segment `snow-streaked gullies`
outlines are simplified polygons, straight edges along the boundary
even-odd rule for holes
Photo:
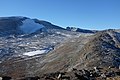
[[[20,28],[24,33],[28,34],[33,33],[38,30],[44,27],[44,26],[38,23],[35,23],[34,20],[30,19],[25,19],[23,22],[22,20],[23,24],[24,25],[20,26]]]

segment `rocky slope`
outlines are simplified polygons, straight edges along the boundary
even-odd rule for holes
[[[104,69],[103,71],[104,73],[105,69],[113,67],[117,70],[119,70],[120,62],[120,30],[113,30],[113,29],[101,31],[79,30],[79,31],[71,29],[65,29],[58,26],[56,26],[48,22],[35,19],[32,19],[32,23],[31,25],[35,25],[38,27],[34,29],[34,31],[29,30],[25,31],[24,30],[26,30],[26,26],[21,26],[24,25],[29,25],[26,22],[23,24],[24,20],[28,19],[29,18],[24,18],[23,17],[16,20],[20,20],[20,22],[19,26],[17,23],[17,27],[20,29],[14,28],[9,31],[10,34],[6,33],[7,29],[4,29],[2,26],[1,29],[5,34],[1,33],[0,42],[0,50],[1,48],[0,55],[0,61],[1,59],[0,68],[0,75],[5,75],[10,76],[14,78],[25,77],[36,76],[40,76],[44,74],[46,74],[58,72],[64,72],[71,73],[74,68],[79,70],[83,70],[85,69],[89,71],[95,67]],[[22,32],[20,26],[24,27],[23,31]],[[10,26],[5,26],[3,27],[7,28]],[[28,22],[30,22],[31,20],[30,18]],[[12,26],[14,22],[9,22],[12,23]],[[13,32],[17,30],[19,31],[15,32]],[[33,29],[33,26],[29,26],[32,27]],[[70,79],[73,80],[73,78]],[[11,17],[10,20],[11,21]]]
[[[96,66],[99,67],[108,67],[110,66],[119,67],[120,63],[120,35],[119,33],[114,31],[115,30],[107,30],[99,32],[94,35],[89,36],[85,37],[80,36],[80,38],[76,39],[78,41],[69,42],[64,44],[55,50],[50,54],[49,53],[47,57],[46,55],[46,60],[51,58],[56,55],[58,57],[53,60],[47,63],[45,67],[44,65],[44,69],[46,66],[46,68],[51,70],[51,68],[53,69],[60,70],[58,69],[62,70],[66,69],[67,70],[72,69],[70,68],[74,67],[78,69],[88,68]],[[62,66],[60,67],[56,68],[58,67],[56,66]],[[55,62],[56,64],[54,67]],[[63,65],[64,64],[66,65]]]
[[[38,56],[37,58],[35,57],[27,59],[19,59],[15,61],[12,59],[8,61],[1,63],[2,74],[13,76],[18,76],[16,77],[25,76],[33,76],[37,75],[39,76],[43,74],[55,72],[60,71],[65,72],[65,71],[69,72],[70,71],[74,68],[81,69],[91,69],[94,67],[104,68],[113,67],[118,68],[120,64],[120,57],[119,40],[119,33],[113,30],[106,30],[97,33],[93,35],[82,35],[78,38],[75,38],[63,43],[62,43],[58,46],[52,51],[48,54],[44,55],[40,57]],[[11,69],[12,67],[12,70],[8,70]],[[7,73],[4,72],[8,71],[7,72]],[[23,64],[25,65],[20,65]],[[6,68],[5,66],[6,64]],[[16,71],[18,72],[15,72]]]
[[[69,31],[63,28],[52,24],[46,21],[36,19],[32,19],[25,17],[3,17],[1,18],[0,19],[0,60],[1,62],[5,60],[6,59],[10,59],[16,57],[23,57],[21,58],[28,56],[32,56],[50,52],[50,51],[54,49],[55,46],[65,41],[66,41],[71,38],[76,37],[80,37],[78,36],[83,34],[85,33],[81,33]]]

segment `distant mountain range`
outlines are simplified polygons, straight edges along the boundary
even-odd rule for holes
[[[47,73],[58,71],[70,71],[74,68],[81,69],[90,69],[94,67],[114,67],[119,68],[120,64],[120,30],[118,29],[110,29],[101,31],[93,30],[88,30],[72,27],[63,28],[46,21],[36,19],[32,19],[25,17],[1,17],[0,20],[0,75],[6,75],[14,77],[14,78],[22,76],[31,76],[38,75],[38,76],[42,74]]]

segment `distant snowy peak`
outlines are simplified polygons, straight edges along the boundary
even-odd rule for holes
[[[23,35],[25,34],[29,35],[29,33],[32,37],[33,35],[37,34],[41,34],[43,31],[43,34],[53,34],[57,32],[62,32],[62,33],[66,32],[70,33],[73,32],[88,33],[94,33],[94,31],[90,30],[86,30],[77,28],[67,27],[67,29],[61,27],[53,24],[49,22],[43,20],[33,19],[27,17],[17,16],[13,16],[11,17],[0,17],[0,38],[1,36],[4,37],[2,36],[17,35],[15,36],[19,35]],[[31,34],[32,32],[32,35]]]
[[[33,33],[42,28],[46,26],[43,25],[38,23],[35,23],[35,21],[31,19],[26,19],[22,21],[23,25],[19,27],[21,28],[20,29],[25,33],[28,34]]]
[[[40,32],[40,33],[45,31],[46,32],[49,30],[57,29],[62,30],[66,30],[64,28],[57,26],[49,22],[41,20],[28,18],[29,17],[16,16],[12,16],[10,17],[0,17],[0,36],[4,36],[15,35],[19,35],[28,34],[35,33],[39,34],[39,30]]]

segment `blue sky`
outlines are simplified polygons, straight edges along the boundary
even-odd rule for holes
[[[63,27],[72,26],[73,26],[86,29],[99,29],[99,30],[111,28],[119,29],[120,27],[120,0],[0,0],[0,16],[26,16],[32,18],[37,18],[39,19],[48,21],[52,23]]]

